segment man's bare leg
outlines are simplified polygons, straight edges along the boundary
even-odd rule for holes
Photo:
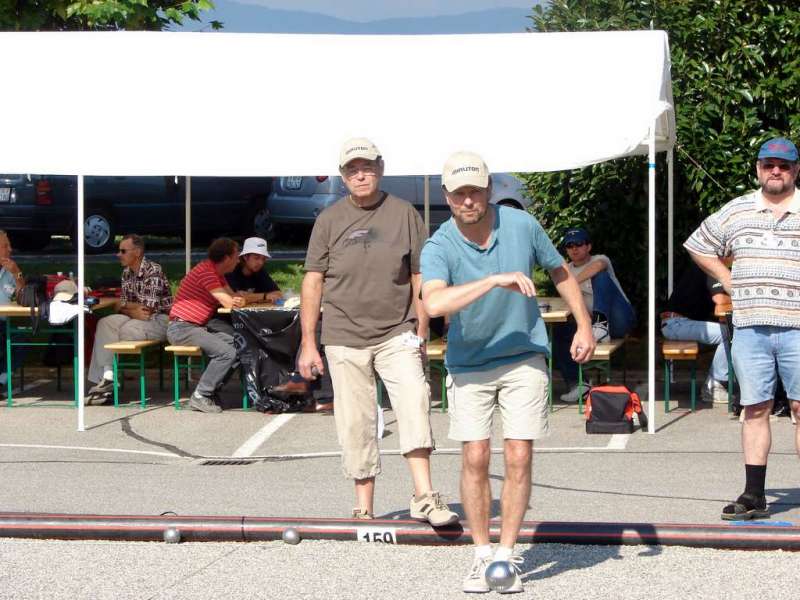
[[[415,494],[418,497],[432,491],[430,460],[430,456],[431,450],[427,448],[419,448],[405,454],[414,484]]]
[[[771,431],[769,419],[773,404],[773,400],[743,407],[744,417],[741,436],[745,464],[752,465],[766,465],[771,445]]]
[[[529,440],[520,440],[506,439],[504,443],[505,474],[501,498],[501,515],[502,519],[500,543],[501,547],[511,549],[516,542],[523,518],[528,507],[531,491],[533,442]]]
[[[476,546],[489,545],[489,520],[491,500],[491,491],[489,483],[488,472],[490,457],[490,440],[485,440],[463,442],[462,451],[461,497],[465,513],[472,533],[473,541]]]
[[[374,511],[374,499],[375,477],[370,478],[355,480],[355,486],[357,505],[362,511],[366,511],[368,514],[372,515]]]

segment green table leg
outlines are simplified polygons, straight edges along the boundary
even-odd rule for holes
[[[143,348],[139,355],[139,377],[140,383],[140,404],[141,408],[146,408],[146,388],[145,365],[144,361],[145,353]]]
[[[113,396],[114,406],[117,407],[119,406],[119,378],[118,357],[116,353],[113,353],[112,357],[113,379]]]
[[[670,412],[669,406],[670,398],[670,377],[671,373],[670,366],[670,361],[666,360],[664,362],[664,375],[665,379],[664,388],[664,404],[665,414]]]
[[[73,384],[74,406],[77,407],[79,402],[84,399],[79,398],[79,378],[82,377],[82,373],[79,373],[78,349],[78,317],[76,317],[72,328],[73,338]]]
[[[179,400],[180,392],[180,368],[179,364],[178,355],[174,353],[173,358],[173,398],[175,410],[180,410],[180,404]]]
[[[692,361],[691,372],[691,412],[695,412],[696,408],[696,361]]]

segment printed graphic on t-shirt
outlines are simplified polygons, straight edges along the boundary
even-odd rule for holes
[[[371,229],[356,229],[351,232],[344,241],[344,246],[348,247],[359,244],[363,245],[364,250],[368,250],[370,246],[370,242],[375,239]]]

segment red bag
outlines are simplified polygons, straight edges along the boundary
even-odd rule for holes
[[[586,432],[599,434],[632,433],[634,429],[633,424],[633,416],[636,412],[641,429],[647,428],[647,417],[643,410],[639,396],[624,386],[605,385],[591,388],[587,394],[584,409],[586,421]]]

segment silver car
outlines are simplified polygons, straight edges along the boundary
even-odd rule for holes
[[[308,177],[295,176],[275,178],[271,192],[268,198],[267,209],[270,225],[304,225],[311,226],[322,210],[348,193],[340,176],[328,177],[324,176]],[[527,209],[532,202],[525,194],[523,183],[509,173],[492,174],[492,203]],[[381,189],[412,203],[424,218],[424,176],[388,176],[381,179]],[[430,198],[430,219],[432,231],[450,217],[450,210],[445,200],[441,183],[441,176],[430,176],[429,180]],[[265,224],[261,223],[262,231]]]

